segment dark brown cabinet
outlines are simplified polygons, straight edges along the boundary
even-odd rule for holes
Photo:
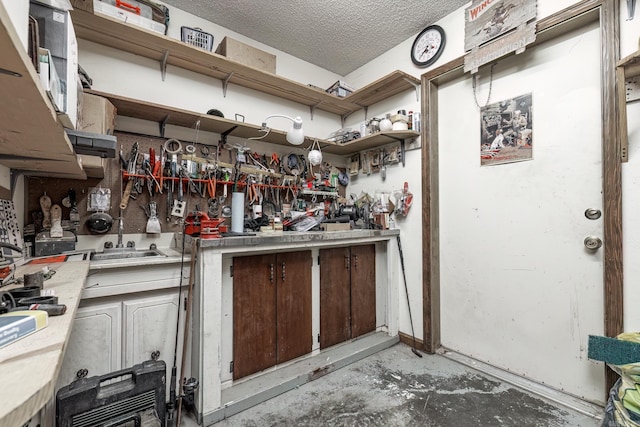
[[[312,344],[311,272],[312,266],[311,251],[296,252],[238,257],[233,258],[233,378],[237,379],[287,361],[311,352]]]
[[[319,250],[320,274],[320,349],[325,348],[351,339],[375,330],[376,326],[376,300],[375,245],[366,245],[323,249]]]

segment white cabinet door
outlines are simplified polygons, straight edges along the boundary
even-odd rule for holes
[[[158,358],[165,361],[167,368],[167,387],[170,383],[171,369],[173,365],[176,331],[176,322],[178,313],[179,299],[177,290],[171,291],[173,292],[136,299],[130,299],[123,302],[125,323],[124,356],[123,368],[127,368],[150,359],[155,352],[159,352]],[[184,309],[180,314],[181,324],[179,328],[180,337],[183,333]],[[178,341],[178,364],[180,363],[181,357],[182,342]]]
[[[114,371],[119,370],[121,366],[122,310],[120,302],[107,303],[91,305],[79,308],[76,315],[58,380],[58,388],[67,385],[76,379],[78,371],[85,370],[87,377],[105,374]]]

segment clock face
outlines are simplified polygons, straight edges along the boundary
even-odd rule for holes
[[[444,49],[445,43],[445,36],[444,31],[440,26],[432,25],[425,28],[416,38],[411,49],[411,58],[414,64],[418,66],[423,67],[430,65],[438,59]]]

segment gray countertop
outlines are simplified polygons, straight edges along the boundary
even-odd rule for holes
[[[44,289],[51,292],[58,297],[60,304],[65,304],[67,308],[65,315],[48,317],[48,325],[43,329],[10,344],[0,350],[0,375],[5,385],[0,390],[0,426],[22,426],[47,403],[51,401],[67,342],[79,302],[89,265],[86,261],[45,264],[25,264],[16,269],[16,277],[40,270],[46,265],[57,272],[51,279],[44,282]],[[8,288],[17,286],[12,284]]]
[[[229,236],[223,238],[211,239],[200,239],[200,248],[230,248],[251,247],[269,245],[284,245],[310,243],[330,242],[351,241],[359,239],[378,239],[382,240],[394,237],[400,234],[400,229],[384,230],[358,230],[340,231],[302,232],[256,233],[255,235]]]

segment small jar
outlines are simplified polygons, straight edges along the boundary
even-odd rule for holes
[[[393,124],[390,119],[390,115],[388,113],[385,118],[381,120],[379,125],[380,129],[381,132],[385,132],[390,131],[393,129]]]

